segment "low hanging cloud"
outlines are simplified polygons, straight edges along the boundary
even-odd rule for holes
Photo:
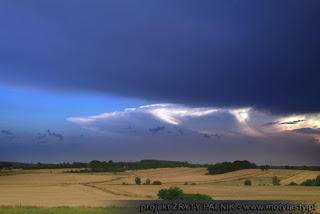
[[[0,132],[5,135],[13,135],[13,133],[11,131],[7,130],[1,130]]]
[[[104,113],[96,116],[82,117],[73,117],[67,118],[67,121],[72,122],[88,129],[103,133],[108,133],[127,134],[129,129],[125,128],[129,126],[131,130],[136,130],[134,134],[147,134],[148,132],[155,133],[167,129],[166,133],[183,135],[187,132],[191,133],[198,132],[200,133],[208,131],[214,134],[221,134],[221,132],[234,132],[237,125],[240,132],[242,126],[245,131],[253,132],[246,122],[249,118],[249,114],[250,108],[244,109],[228,109],[206,108],[193,108],[181,105],[171,104],[154,104],[152,105],[141,106],[138,108],[128,108],[121,112]]]
[[[303,122],[306,120],[294,120],[296,121],[292,121],[280,122],[281,121],[269,122],[262,125],[263,126],[270,126],[279,124],[284,125],[290,125],[297,124],[301,122]]]
[[[57,137],[60,141],[64,139],[64,138],[61,134],[57,134],[52,132],[49,130],[47,130],[48,135],[50,136]]]
[[[160,127],[150,128],[149,131],[155,133],[156,133],[160,131],[163,131],[165,128],[165,126],[158,126]]]
[[[306,120],[294,120],[296,121],[291,121],[280,123],[281,124],[291,124],[289,125],[293,124],[296,124],[304,121]]]
[[[103,134],[111,136],[126,136],[126,135],[143,137],[166,130],[162,135],[158,135],[159,139],[166,135],[171,137],[186,136],[192,135],[209,139],[221,140],[222,137],[243,135],[247,136],[263,138],[271,134],[292,131],[291,133],[301,134],[302,132],[306,135],[317,138],[318,129],[309,130],[309,128],[320,127],[320,114],[312,114],[296,115],[283,117],[259,111],[250,107],[237,109],[207,107],[203,108],[190,107],[182,105],[172,104],[154,104],[152,105],[147,105],[136,108],[128,108],[123,111],[107,113],[93,116],[83,117],[68,117],[67,121],[77,124],[84,128]],[[273,122],[265,122],[266,120]]]
[[[274,121],[276,122],[269,122],[262,125],[263,126],[270,126],[274,125],[279,124],[279,121]]]
[[[42,140],[40,139],[44,139],[48,136],[45,134],[38,133],[37,135],[37,139]]]
[[[320,136],[320,129],[306,128],[302,128],[298,129],[295,129],[291,131],[302,134],[319,134]]]

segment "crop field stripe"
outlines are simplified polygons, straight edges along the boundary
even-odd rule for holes
[[[139,197],[139,196],[132,194],[133,195],[125,194],[117,193],[109,190],[109,189],[99,187],[92,185],[90,184],[92,183],[85,183],[87,184],[82,184],[85,186],[97,189],[102,191],[105,192],[115,195],[130,197]]]

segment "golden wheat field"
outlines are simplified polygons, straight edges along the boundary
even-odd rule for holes
[[[210,195],[213,199],[220,200],[305,200],[320,203],[320,187],[292,186],[285,186],[292,181],[299,183],[308,179],[313,179],[320,174],[320,171],[287,170],[273,169],[262,171],[259,169],[253,169],[243,170],[217,175],[205,175],[207,169],[203,168],[163,168],[161,169],[153,169],[134,171],[129,171],[121,173],[101,173],[97,174],[83,173],[63,173],[64,170],[26,170],[20,173],[4,176],[0,176],[0,206],[42,206],[46,207],[67,206],[95,206],[99,207],[112,205],[112,200],[147,200],[157,199],[157,193],[160,189],[172,186],[177,186],[182,189],[186,193],[200,193]],[[158,180],[162,182],[162,185],[135,185],[135,176],[140,177],[143,184],[148,177],[152,181]],[[281,186],[272,186],[272,176],[277,176],[281,181]],[[252,186],[243,186],[245,178],[252,180]],[[184,184],[188,181],[188,185]]]

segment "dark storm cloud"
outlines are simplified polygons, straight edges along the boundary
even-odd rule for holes
[[[279,121],[274,121],[276,122],[269,122],[262,125],[263,126],[270,126],[274,125],[279,124]]]
[[[202,135],[206,138],[213,138],[213,137],[217,139],[222,139],[220,138],[224,135],[220,134],[216,134],[218,133],[214,134],[204,134]]]
[[[291,131],[302,134],[320,134],[320,129],[306,128],[302,128],[293,130]]]
[[[50,136],[57,137],[60,141],[64,139],[64,138],[61,134],[57,134],[52,132],[49,130],[47,130],[48,135]]]
[[[290,121],[281,123],[282,124],[297,124],[297,123],[305,121],[306,120],[298,120],[294,121]]]
[[[2,43],[0,51],[1,83],[5,85],[30,86],[51,91],[99,91],[118,95],[152,100],[158,102],[169,102],[219,107],[232,106],[252,106],[277,112],[290,113],[318,112],[320,108],[320,99],[316,99],[320,86],[317,81],[320,77],[320,39],[320,29],[318,25],[320,18],[320,1],[279,1],[275,0],[255,1],[138,1],[58,1],[1,1],[0,6],[0,35]]]
[[[155,133],[161,131],[163,131],[165,128],[165,126],[158,126],[160,127],[150,128],[149,131]]]
[[[45,134],[38,133],[37,138],[38,139],[40,140],[46,138],[47,135]]]
[[[11,131],[7,130],[1,130],[0,132],[5,135],[13,135],[13,133]]]

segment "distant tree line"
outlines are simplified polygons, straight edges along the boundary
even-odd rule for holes
[[[284,169],[299,170],[309,170],[316,171],[320,171],[320,166],[273,166],[274,169]]]
[[[208,166],[208,174],[210,175],[221,174],[225,173],[239,170],[244,169],[253,169],[257,168],[257,165],[246,160],[241,161],[239,160],[232,162],[225,162],[219,163],[212,165]]]
[[[201,167],[207,167],[209,164],[191,164],[187,162],[175,161],[146,160],[142,160],[138,162],[114,162],[111,160],[107,162],[105,161],[94,160],[89,163],[78,162],[68,163],[65,162],[56,164],[52,163],[40,163],[42,162],[34,163],[7,162],[0,162],[0,169],[54,169],[67,168],[65,169],[72,168],[90,168],[90,170],[71,170],[67,172],[119,172],[127,170],[133,170],[159,168],[165,168],[186,167],[190,167],[194,168]]]
[[[29,163],[11,162],[0,162],[0,169],[51,169],[70,168],[85,168],[89,167],[88,163],[76,162],[71,163],[67,163],[65,162],[56,164],[52,163],[41,163],[39,162],[35,164],[36,163]]]
[[[177,161],[146,160],[142,160],[137,162],[122,162],[104,161],[94,160],[89,163],[78,162],[68,163],[64,162],[55,164],[56,163],[40,163],[42,162],[34,163],[6,162],[0,162],[0,169],[45,169],[68,169],[75,168],[77,169],[84,168],[80,170],[72,170],[66,171],[76,173],[81,172],[121,172],[127,170],[154,169],[159,168],[191,167],[189,168],[207,167],[208,171],[207,175],[208,174],[219,174],[238,170],[245,169],[257,168],[256,164],[250,162],[246,160],[242,161],[226,162],[218,163],[213,165],[205,164],[192,164],[187,162]],[[315,170],[320,171],[320,166],[272,166],[273,169],[282,169],[305,170]],[[263,165],[259,167],[264,170],[270,169],[270,165]]]

